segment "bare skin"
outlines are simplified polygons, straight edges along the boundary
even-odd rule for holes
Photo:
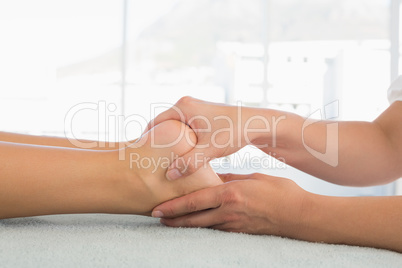
[[[152,208],[164,201],[207,187],[220,184],[220,180],[210,167],[205,167],[191,177],[189,181],[167,182],[164,176],[167,167],[174,158],[190,150],[196,140],[194,133],[183,124],[177,121],[168,121],[150,130],[139,140],[128,147],[118,150],[85,150],[59,147],[60,143],[52,143],[55,147],[6,142],[0,142],[0,219],[18,217],[71,213],[112,213],[150,215]],[[163,148],[154,148],[155,144]]]
[[[207,227],[219,230],[255,234],[268,234],[315,242],[322,242],[334,244],[345,244],[383,248],[402,252],[402,244],[400,238],[402,234],[400,223],[402,222],[402,196],[374,197],[335,197],[318,195],[307,192],[290,180],[261,174],[240,175],[232,174],[226,174],[220,176],[225,184],[201,190],[173,200],[156,207],[154,211],[160,211],[164,213],[161,223],[174,227]]]
[[[128,146],[137,141],[135,140],[124,142],[108,142],[87,140],[83,140],[71,139],[61,137],[43,136],[29,135],[16,133],[4,132],[0,131],[0,141],[4,142],[8,142],[26,144],[48,146],[52,146],[68,148],[80,149],[103,150],[109,150],[120,149]]]
[[[157,124],[172,118],[180,119],[192,127],[197,135],[199,145],[212,144],[210,140],[217,139],[223,144],[232,140],[233,146],[195,148],[182,157],[190,164],[184,168],[180,165],[183,161],[179,159],[174,162],[167,173],[169,179],[174,180],[194,173],[202,165],[193,161],[195,152],[206,154],[205,161],[230,154],[249,144],[257,146],[266,153],[285,159],[286,163],[308,173],[333,183],[344,185],[363,186],[382,184],[392,181],[402,176],[402,102],[397,101],[372,122],[352,122],[318,121],[303,128],[305,119],[293,114],[269,109],[241,108],[241,117],[237,116],[237,107],[216,104],[185,97],[178,102],[175,107],[158,116],[149,126]],[[221,176],[225,184],[201,190],[167,202],[156,207],[153,211],[153,216],[162,218],[161,222],[169,226],[196,227],[208,227],[221,230],[261,234],[271,234],[318,242],[337,243],[384,248],[402,252],[402,227],[402,200],[401,196],[379,197],[335,197],[316,195],[305,191],[289,180],[258,174],[250,175],[233,175]],[[328,154],[330,160],[337,158],[337,165],[332,165],[314,156],[306,149],[306,145],[318,152],[324,152],[335,143],[339,143],[334,154]],[[260,120],[253,121],[251,125],[254,131],[244,132],[248,119],[261,114],[269,123],[269,128]],[[327,140],[330,123],[338,126],[337,137]],[[194,116],[203,114],[210,123],[209,131],[198,131],[206,128],[205,120],[193,120]],[[234,121],[230,124],[224,120],[215,120],[217,116],[230,118]],[[234,125],[233,132],[218,131]]]
[[[402,102],[395,102],[373,122],[353,122],[319,121],[302,129],[305,118],[291,113],[268,109],[262,109],[243,107],[239,111],[238,107],[206,102],[188,97],[183,97],[174,107],[156,117],[149,125],[150,127],[166,120],[181,120],[192,128],[198,137],[197,145],[180,159],[173,162],[167,174],[172,180],[191,174],[204,165],[195,154],[199,153],[205,155],[204,163],[214,158],[230,155],[247,145],[259,146],[263,151],[277,157],[283,157],[287,164],[332,183],[354,186],[363,186],[381,184],[395,180],[402,175],[402,146],[400,138],[402,134],[402,124],[398,123],[402,121]],[[325,152],[327,126],[332,123],[338,123],[339,131],[339,147],[337,151],[339,162],[334,168],[316,157],[306,150],[305,144],[319,152]],[[264,118],[268,123],[263,122],[260,117]],[[200,113],[205,119],[199,119]],[[231,122],[220,118],[229,118]],[[189,163],[185,167],[180,163]],[[336,140],[329,140],[330,145]]]

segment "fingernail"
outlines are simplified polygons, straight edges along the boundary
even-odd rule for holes
[[[159,211],[153,211],[152,213],[152,217],[159,218],[163,217],[164,216],[163,212]]]
[[[167,179],[172,181],[177,179],[181,177],[182,177],[182,175],[178,169],[175,168],[170,170],[167,173]]]

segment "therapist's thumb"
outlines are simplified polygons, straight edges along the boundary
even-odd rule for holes
[[[209,156],[204,152],[200,149],[195,148],[184,155],[176,159],[170,166],[166,174],[167,179],[172,181],[184,177],[186,177],[196,172],[197,170],[206,165],[210,165],[207,163],[213,158]]]

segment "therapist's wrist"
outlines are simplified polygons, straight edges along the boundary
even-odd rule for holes
[[[291,133],[295,130],[293,128],[296,115],[281,111],[270,109],[258,109],[252,108],[248,111],[249,121],[250,123],[245,122],[245,132],[244,134],[247,145],[253,145],[261,149],[275,148],[279,147],[284,148],[288,147],[287,144],[291,143],[292,137]]]
[[[347,197],[338,197],[321,195],[310,193],[308,193],[305,198],[301,209],[301,216],[298,225],[298,232],[294,234],[294,238],[313,242],[321,242],[338,244],[341,243],[347,243],[347,233],[352,229],[345,227],[349,224],[344,214],[342,208],[345,207],[350,207],[347,202],[351,199]]]

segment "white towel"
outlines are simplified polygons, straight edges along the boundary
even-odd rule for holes
[[[172,228],[161,225],[157,219],[139,216],[119,215],[85,214],[81,215],[59,215],[0,220],[0,267],[165,267],[353,267],[402,267],[402,255],[391,251],[369,248],[304,242],[279,237],[230,233],[201,228]]]

